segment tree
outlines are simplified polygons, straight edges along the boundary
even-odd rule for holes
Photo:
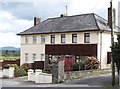
[[[112,48],[112,52],[113,60],[116,64],[118,72],[118,75],[120,75],[120,72],[119,74],[120,70],[120,35],[118,35],[117,37],[117,41],[119,41],[115,43]],[[119,77],[119,86],[120,84],[120,76]]]

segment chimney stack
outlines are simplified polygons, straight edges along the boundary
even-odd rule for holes
[[[115,16],[116,18],[115,9],[114,7],[113,10],[113,17],[111,16],[112,10],[109,6],[108,11],[108,24],[110,27],[111,29],[112,23],[112,19],[110,18],[113,18],[114,24],[114,30],[116,26]]]
[[[39,23],[40,25],[41,19],[39,17],[34,17],[34,26],[38,25]]]

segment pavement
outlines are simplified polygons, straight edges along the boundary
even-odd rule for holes
[[[58,87],[63,87],[65,88],[70,87],[74,89],[74,87],[94,87],[92,88],[97,87],[102,87],[108,85],[106,84],[111,84],[111,74],[106,74],[104,75],[97,76],[91,77],[86,77],[88,78],[74,80],[60,84],[36,84],[33,82],[28,81],[27,78],[28,77],[22,77],[10,79],[0,79],[1,82],[0,83],[1,87],[3,87],[3,89],[6,87],[32,87],[30,88],[35,87],[50,88],[50,87],[53,88],[53,87],[56,88],[54,87],[60,88]]]

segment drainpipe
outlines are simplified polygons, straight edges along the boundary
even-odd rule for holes
[[[101,70],[101,66],[102,54],[102,32],[100,32],[100,68]]]

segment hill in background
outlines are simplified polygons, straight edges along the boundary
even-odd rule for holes
[[[4,56],[20,56],[20,48],[19,48],[8,46],[4,47],[0,47],[1,55]]]

